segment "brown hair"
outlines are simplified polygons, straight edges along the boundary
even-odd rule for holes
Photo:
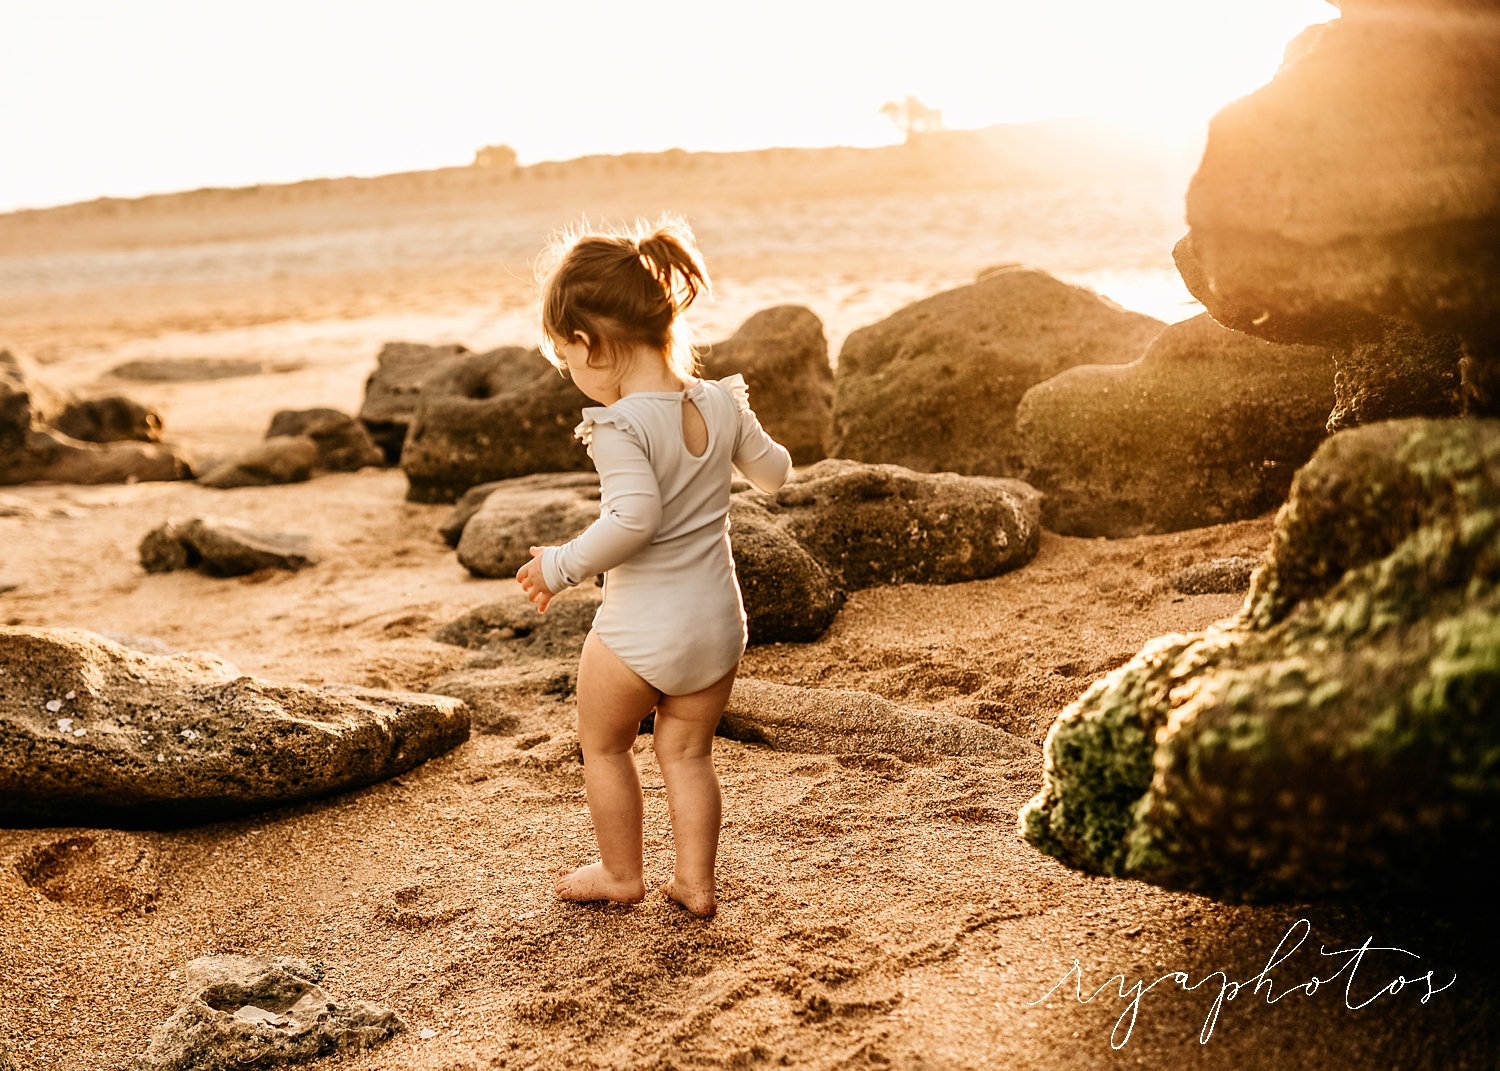
[[[689,226],[680,217],[666,216],[654,223],[640,223],[630,232],[592,232],[575,227],[552,237],[541,263],[541,295],[542,353],[556,368],[565,368],[553,341],[570,339],[581,330],[590,339],[590,364],[598,357],[613,361],[634,344],[646,344],[662,352],[670,369],[685,377],[698,371],[697,354],[677,318],[701,292],[710,292],[711,283]]]

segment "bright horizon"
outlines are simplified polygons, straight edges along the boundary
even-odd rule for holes
[[[0,212],[93,199],[465,165],[482,145],[509,144],[524,163],[602,153],[747,150],[774,146],[881,145],[900,140],[880,104],[912,95],[942,112],[949,128],[968,128],[1069,116],[1101,119],[1144,134],[1195,137],[1216,109],[1269,80],[1288,41],[1306,25],[1338,16],[1325,0],[1265,0],[1228,6],[1169,0],[1122,6],[1112,0],[1081,0],[1046,7],[1017,3],[822,3],[767,0],[750,16],[730,5],[585,2],[570,5],[431,1],[420,5],[327,0],[315,5],[269,0],[251,9],[173,0],[58,0],[45,4],[0,0],[0,38],[8,46],[0,74]]]

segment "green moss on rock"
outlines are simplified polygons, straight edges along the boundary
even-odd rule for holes
[[[1428,886],[1477,865],[1494,841],[1500,793],[1500,420],[1410,420],[1359,427],[1331,438],[1298,475],[1242,614],[1201,635],[1158,639],[1065,710],[1048,736],[1044,787],[1020,814],[1023,834],[1037,847],[1083,869],[1246,900]]]

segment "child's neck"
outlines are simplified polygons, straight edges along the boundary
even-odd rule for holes
[[[683,390],[687,384],[685,380],[670,369],[662,353],[649,346],[641,345],[630,355],[628,369],[616,385],[620,397],[639,392],[673,392]]]

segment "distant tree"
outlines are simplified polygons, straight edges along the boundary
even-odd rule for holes
[[[518,156],[515,150],[508,145],[502,144],[484,146],[476,152],[473,162],[473,166],[480,167],[490,167],[506,169],[514,169],[517,165]]]
[[[930,107],[909,94],[901,102],[889,101],[881,106],[880,113],[890,119],[909,141],[916,134],[944,130],[944,125],[941,110]]]

